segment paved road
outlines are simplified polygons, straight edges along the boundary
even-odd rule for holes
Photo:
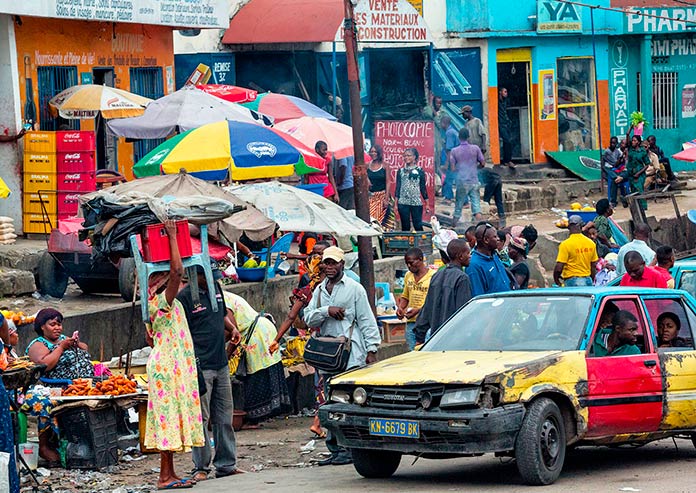
[[[226,493],[233,491],[286,493],[342,492],[416,492],[441,491],[500,492],[511,493],[524,491],[563,492],[653,492],[658,493],[696,492],[696,451],[690,441],[677,440],[678,451],[672,441],[664,441],[639,448],[614,449],[585,447],[569,452],[562,477],[554,485],[541,489],[522,485],[513,461],[490,456],[435,461],[422,459],[412,466],[413,458],[405,457],[395,475],[388,480],[367,480],[357,475],[352,466],[333,466],[296,469],[274,469],[201,483],[191,490],[195,493]]]

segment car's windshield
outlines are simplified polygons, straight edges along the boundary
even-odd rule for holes
[[[502,296],[504,297],[478,299],[471,302],[454,315],[423,347],[422,351],[465,350],[499,350],[522,351],[567,350],[577,349],[585,328],[592,301],[590,296]]]

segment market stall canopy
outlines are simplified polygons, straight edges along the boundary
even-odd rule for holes
[[[222,39],[223,44],[311,43],[343,41],[344,0],[285,0],[281,2],[274,0],[251,0],[231,19],[229,27]],[[358,38],[361,43],[431,43],[432,37],[424,19],[408,0],[383,1],[359,0],[354,9]]]
[[[274,118],[276,123],[305,116],[321,118],[335,121],[336,117],[325,111],[313,104],[301,98],[283,94],[279,94],[267,92],[259,95],[254,101],[244,104],[244,106],[251,109],[268,115]]]
[[[671,156],[675,159],[683,161],[692,162],[696,162],[696,147],[690,147],[679,152]]]
[[[140,160],[132,169],[136,177],[153,176],[163,174],[177,174],[182,168],[202,179],[222,181],[230,177],[234,180],[249,180],[290,176],[294,173],[301,174],[323,171],[324,160],[314,152],[280,131],[273,128],[239,122],[223,121],[205,125],[175,136],[158,146]]]
[[[281,231],[292,232],[309,232],[329,234],[340,236],[379,236],[381,233],[359,218],[351,211],[345,210],[337,204],[315,193],[275,181],[270,182],[249,184],[227,187],[226,189],[238,197],[253,205],[278,224]]]
[[[49,107],[53,112],[57,111],[60,116],[67,119],[92,119],[100,114],[105,118],[124,118],[142,115],[146,106],[153,100],[121,89],[101,85],[86,84],[69,87],[49,100]]]
[[[179,173],[171,175],[138,179],[99,191],[81,196],[80,202],[85,203],[102,194],[110,194],[123,195],[137,192],[155,197],[162,197],[167,196],[184,199],[193,196],[203,196],[223,199],[237,206],[245,206],[245,209],[232,215],[219,223],[219,231],[230,241],[237,241],[243,232],[253,241],[264,241],[275,231],[276,223],[265,216],[262,212],[246,203],[238,197],[215,185],[194,177],[186,173]]]
[[[207,93],[192,86],[187,86],[177,91],[160,98],[149,104],[141,116],[130,118],[122,118],[110,120],[107,125],[112,132],[117,136],[135,139],[154,139],[165,138],[175,133],[183,132],[210,123],[226,120],[262,125],[270,125],[274,122],[272,118],[235,103],[228,102]]]
[[[222,84],[203,84],[201,85],[196,85],[195,87],[209,94],[229,102],[238,103],[243,103],[253,101],[257,98],[258,92],[254,90],[242,87]]]

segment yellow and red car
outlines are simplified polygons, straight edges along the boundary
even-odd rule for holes
[[[523,480],[530,484],[550,484],[560,476],[568,445],[641,444],[669,437],[693,438],[696,434],[696,350],[693,332],[696,328],[696,301],[685,291],[675,290],[608,288],[576,288],[519,291],[475,298],[462,308],[420,349],[333,377],[330,382],[329,402],[319,409],[322,424],[335,434],[340,444],[352,450],[355,469],[364,477],[390,477],[397,469],[403,454],[431,458],[444,458],[492,453],[514,456]],[[599,329],[607,327],[606,314],[619,310],[629,311],[637,320],[636,342],[641,354],[600,356],[593,354]],[[657,318],[667,311],[679,318],[678,347],[658,347]]]

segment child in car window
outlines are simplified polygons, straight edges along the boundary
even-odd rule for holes
[[[678,336],[681,326],[681,322],[678,316],[672,312],[664,312],[657,318],[657,327],[659,347],[687,347],[688,343],[685,339]]]

